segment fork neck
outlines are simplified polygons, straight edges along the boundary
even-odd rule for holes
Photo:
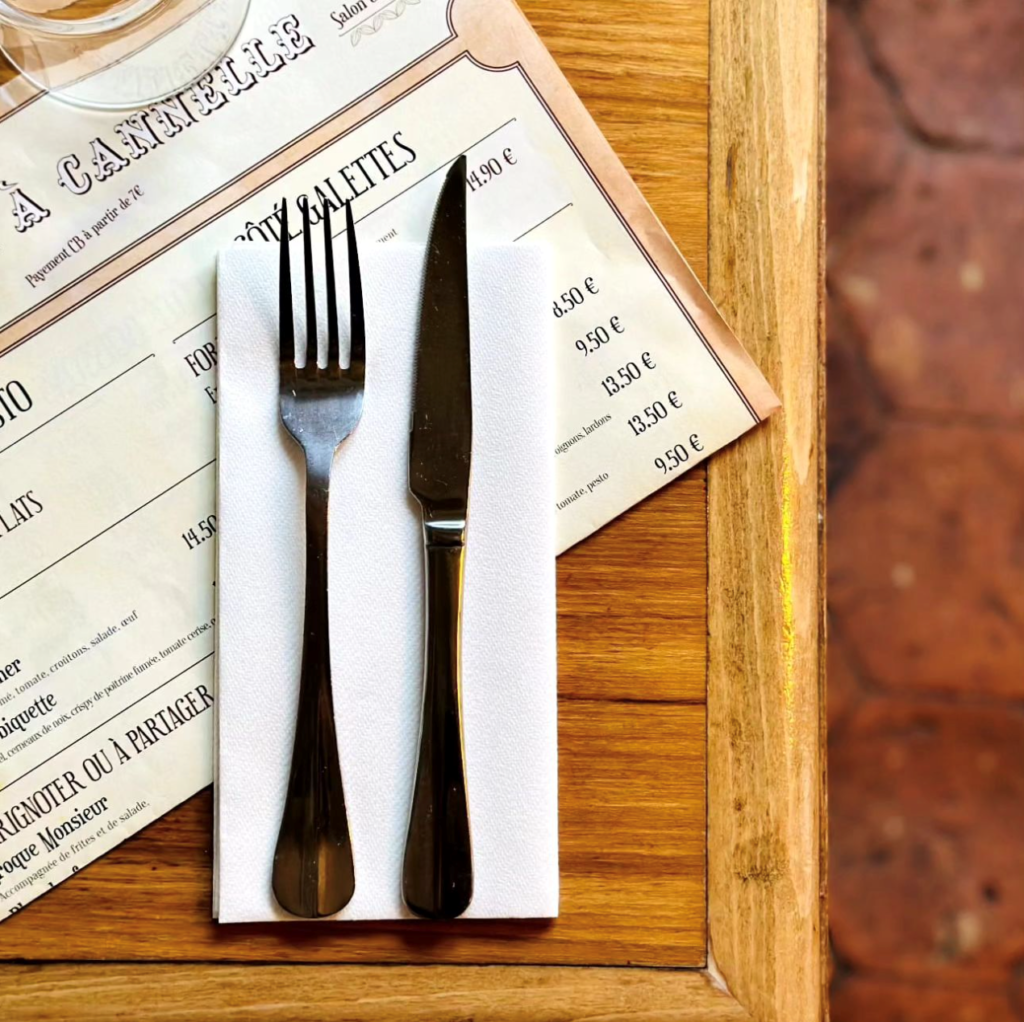
[[[318,450],[311,449],[306,451],[306,483],[307,505],[310,509],[321,506],[326,507],[330,483],[330,474],[333,461],[334,451]]]
[[[331,456],[320,453],[307,456],[306,511],[306,585],[302,683],[305,687],[329,677],[329,635],[326,610],[328,585],[328,505]]]

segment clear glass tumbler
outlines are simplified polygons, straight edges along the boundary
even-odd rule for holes
[[[69,0],[0,0],[0,48],[17,71],[31,84],[66,102],[93,108],[124,109],[141,107],[176,93],[203,75],[222,58],[239,34],[249,6],[248,0]]]

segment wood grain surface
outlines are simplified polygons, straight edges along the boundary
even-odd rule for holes
[[[704,957],[704,706],[697,705],[574,699],[559,707],[562,915],[555,921],[466,921],[449,924],[424,923],[243,925],[219,926],[210,920],[212,801],[206,793],[155,824],[7,922],[0,933],[0,958],[26,960],[199,960],[603,964],[701,965]]]
[[[750,1016],[700,971],[518,967],[379,967],[137,965],[104,967],[53,965],[41,973],[37,966],[0,966],[0,1005],[10,1012],[4,1019],[30,1019],[37,1022],[165,1022],[169,1019],[204,1022],[216,1019],[274,1022],[391,1022],[397,1018],[426,1022],[686,1022],[749,1022]]]
[[[824,698],[824,536],[823,121],[823,6],[812,0],[750,0],[713,4],[711,21],[710,284],[716,299],[781,398],[783,411],[709,464],[709,952],[731,993],[760,1021],[781,1022],[819,1018],[826,1009]]]

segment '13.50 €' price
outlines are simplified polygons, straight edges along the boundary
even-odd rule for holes
[[[627,422],[634,436],[638,436],[655,427],[669,417],[670,410],[682,408],[682,401],[675,390],[669,392],[664,402],[658,399],[638,413],[630,416]]]
[[[618,368],[615,374],[606,376],[602,381],[602,385],[607,396],[612,397],[619,393],[636,381],[646,372],[652,371],[658,367],[650,352],[644,352],[639,362],[630,361]]]

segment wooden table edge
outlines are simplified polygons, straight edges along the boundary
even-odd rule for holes
[[[757,1022],[811,1022],[828,1016],[827,859],[827,793],[825,763],[825,402],[824,256],[825,6],[821,0],[711,0],[710,58],[709,279],[711,294],[781,399],[782,409],[766,424],[708,463],[708,888],[709,966]]]
[[[268,965],[248,964],[120,964],[101,967],[87,964],[9,965],[0,967],[0,980],[7,992],[5,1002],[15,1017],[47,1022],[66,1022],[70,1005],[75,1005],[75,1022],[108,1022],[157,1018],[210,1019],[227,1015],[239,1019],[258,1018],[263,1022],[353,1022],[390,1022],[395,1019],[416,1019],[425,1022],[488,1022],[559,1022],[577,1019],[670,1019],[682,1022],[742,1022],[751,1016],[701,970],[524,966],[449,966]]]
[[[710,292],[783,401],[783,411],[709,463],[708,746],[708,963],[707,970],[538,966],[426,966],[170,964],[0,965],[5,1005],[19,1017],[62,1020],[73,1003],[80,1019],[151,1018],[146,1001],[162,1016],[172,1004],[182,1018],[208,1018],[227,1009],[244,1018],[247,1005],[263,1019],[490,1019],[657,1018],[700,1021],[810,1022],[827,1016],[826,838],[824,746],[824,345],[823,298],[824,0],[711,0],[709,227]]]

